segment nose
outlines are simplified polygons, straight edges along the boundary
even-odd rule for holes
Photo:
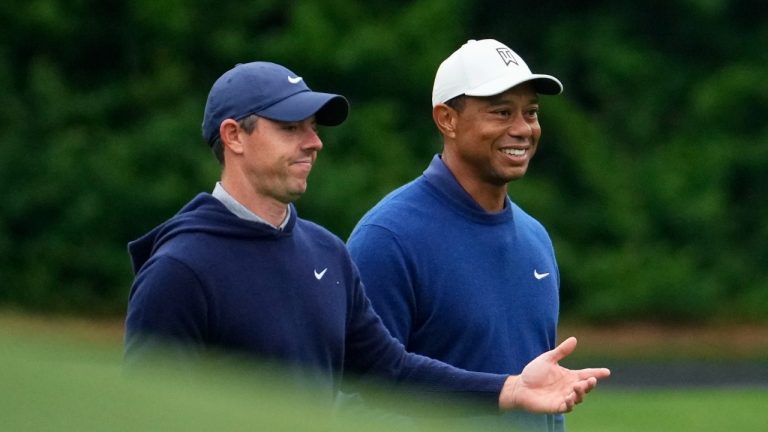
[[[533,136],[533,130],[531,124],[526,120],[522,114],[518,114],[513,117],[510,125],[507,132],[510,136],[515,137],[527,138]]]
[[[315,150],[318,151],[322,150],[323,145],[322,141],[318,135],[316,130],[312,129],[310,132],[310,147]]]
[[[304,149],[318,151],[322,150],[323,146],[322,141],[317,133],[317,130],[311,126],[307,126],[306,137],[303,147]]]

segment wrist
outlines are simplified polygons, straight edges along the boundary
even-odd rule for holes
[[[517,390],[519,382],[519,376],[511,375],[506,378],[499,396],[499,407],[501,410],[508,411],[513,410],[518,408],[517,394]]]

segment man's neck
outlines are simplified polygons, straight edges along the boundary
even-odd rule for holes
[[[266,197],[253,193],[249,193],[249,189],[241,187],[235,182],[229,181],[224,177],[220,182],[221,187],[235,200],[246,209],[267,223],[275,227],[280,227],[284,222],[288,214],[288,205],[270,197]]]
[[[501,186],[497,187],[488,185],[484,183],[474,181],[470,181],[457,177],[458,182],[477,203],[481,207],[486,211],[490,213],[496,213],[503,210],[506,202],[507,192],[506,186]]]
[[[507,185],[494,185],[478,180],[476,176],[472,173],[463,171],[460,165],[456,166],[444,157],[443,161],[461,186],[473,199],[481,208],[490,213],[494,213],[502,211],[506,203],[507,193]]]

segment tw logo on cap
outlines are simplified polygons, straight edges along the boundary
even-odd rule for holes
[[[506,65],[504,66],[511,64],[509,63],[513,63],[519,66],[519,65],[515,57],[513,52],[509,48],[505,47],[501,47],[496,49],[497,52]]]

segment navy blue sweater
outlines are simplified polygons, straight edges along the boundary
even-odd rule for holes
[[[348,240],[349,251],[359,270],[374,308],[390,331],[408,350],[467,369],[495,373],[506,371],[518,374],[534,357],[555,347],[559,305],[559,273],[552,244],[545,228],[508,198],[504,209],[496,213],[485,212],[461,186],[439,156],[435,156],[423,175],[388,195],[362,218]],[[515,413],[508,416],[534,430],[559,429],[560,417]]]
[[[157,340],[171,341],[191,353],[214,348],[301,367],[323,377],[322,381],[333,396],[337,392],[343,372],[382,377],[399,382],[418,384],[431,390],[475,394],[496,405],[506,375],[468,372],[422,356],[407,353],[402,345],[390,335],[371,307],[357,272],[342,241],[322,227],[298,217],[294,207],[285,229],[279,231],[267,225],[238,218],[208,193],[196,197],[171,219],[128,245],[136,275],[130,294],[126,324],[126,361],[136,361],[151,353]]]

